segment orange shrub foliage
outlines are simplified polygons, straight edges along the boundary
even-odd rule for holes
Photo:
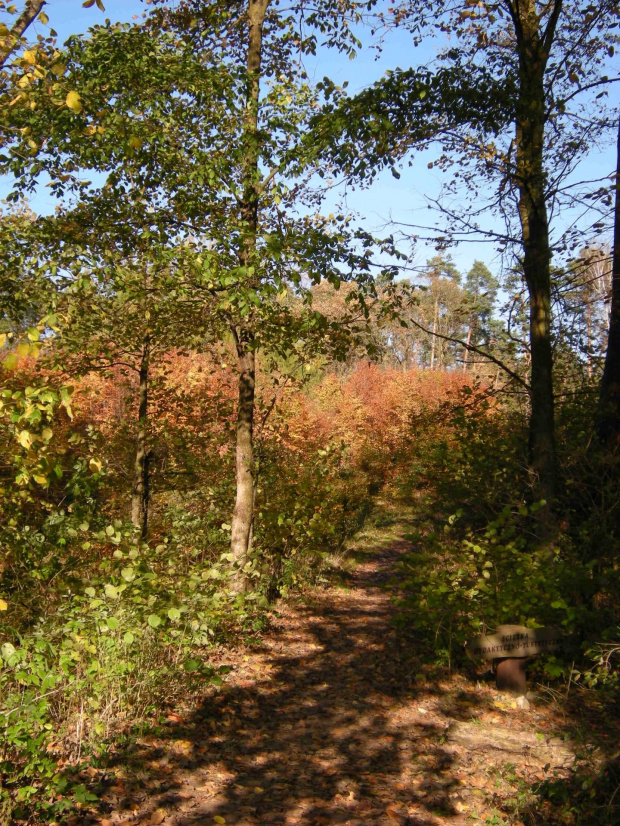
[[[266,508],[273,508],[278,520],[302,499],[320,498],[320,477],[327,464],[331,465],[326,486],[340,485],[345,509],[359,502],[403,470],[420,438],[428,439],[430,422],[449,440],[445,409],[460,403],[462,390],[469,383],[468,375],[452,372],[403,370],[360,362],[345,376],[328,373],[305,388],[283,383],[281,377],[258,373],[255,429],[259,474],[257,506],[268,523]],[[194,493],[192,508],[216,510],[219,522],[227,522],[233,498],[236,376],[229,353],[219,355],[171,353],[152,366],[149,410],[152,448],[151,467],[154,512],[165,507],[169,495]],[[102,451],[108,469],[107,488],[103,494],[107,509],[122,517],[126,514],[131,478],[137,410],[137,376],[117,367],[106,373],[93,372],[75,382],[76,424],[91,424],[104,435]],[[309,502],[305,514],[322,511],[323,505]],[[320,452],[329,448],[332,452],[327,460]]]
[[[415,437],[415,425],[420,416],[436,413],[447,404],[456,404],[462,390],[469,382],[467,376],[450,372],[409,370],[405,371],[360,362],[345,379],[329,374],[310,394],[306,401],[324,435],[342,439],[356,452],[373,450],[386,455],[393,455],[404,449],[409,441]]]

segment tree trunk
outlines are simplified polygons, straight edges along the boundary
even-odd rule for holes
[[[469,347],[471,343],[473,323],[474,323],[473,317],[470,318],[466,340],[466,346],[464,347],[463,364],[463,368],[462,372],[466,373],[468,369],[469,355]]]
[[[242,572],[248,556],[253,519],[254,491],[253,425],[255,401],[255,352],[253,348],[254,336],[246,331],[234,331],[237,349],[239,374],[237,424],[236,431],[236,498],[231,527],[231,552],[234,558],[233,586],[240,591],[246,582]]]
[[[436,339],[437,326],[438,316],[438,298],[435,302],[434,313],[431,347],[430,365],[430,369],[433,370],[434,368],[435,357]]]
[[[150,339],[147,335],[144,341],[139,372],[139,403],[136,452],[134,464],[134,479],[131,504],[131,522],[140,532],[141,539],[146,536],[148,529],[149,477],[148,416],[149,363],[150,357]]]
[[[239,326],[233,331],[237,348],[239,377],[236,440],[236,500],[231,525],[231,551],[234,566],[231,584],[233,590],[242,591],[247,583],[242,569],[247,562],[252,531],[253,513],[253,477],[254,467],[253,444],[253,424],[255,397],[255,359],[256,337],[250,326]],[[241,267],[246,268],[246,275],[255,255],[258,224],[259,192],[259,144],[258,123],[263,30],[269,0],[248,0],[248,43],[246,69],[247,75],[246,108],[244,119],[243,139],[245,150],[245,163],[242,176],[243,192],[240,207],[240,218],[242,238],[239,254]]]
[[[543,35],[535,0],[526,0],[520,3],[508,3],[515,28],[519,57],[519,89],[516,110],[516,182],[519,194],[518,205],[522,234],[524,276],[528,288],[530,308],[531,386],[531,411],[529,429],[529,456],[537,495],[549,501],[553,499],[556,491],[556,462],[551,331],[551,293],[549,228],[545,194],[544,148],[545,106],[544,79],[549,52],[561,7],[561,0],[556,0]]]
[[[608,341],[600,394],[597,419],[597,429],[600,440],[608,444],[617,444],[620,440],[620,120],[619,118],[617,146],[617,163],[615,181],[615,203],[614,232],[610,316]]]
[[[593,343],[592,320],[592,298],[590,294],[587,298],[587,336],[588,347],[587,354],[587,376],[590,380],[592,376],[592,357]]]

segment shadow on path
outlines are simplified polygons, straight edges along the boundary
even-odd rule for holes
[[[219,691],[213,690],[198,709],[184,716],[163,734],[140,741],[116,760],[112,769],[126,778],[108,791],[103,802],[112,823],[219,824],[364,824],[465,824],[465,816],[459,812],[458,781],[450,750],[442,745],[443,726],[429,719],[421,696],[429,697],[429,688],[416,684],[416,664],[404,642],[388,625],[393,608],[383,586],[388,580],[392,562],[407,546],[398,539],[356,568],[347,588],[332,588],[316,593],[310,603],[288,606],[259,649],[239,653],[227,684]]]

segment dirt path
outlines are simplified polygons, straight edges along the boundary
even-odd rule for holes
[[[233,667],[222,690],[211,689],[200,708],[171,716],[166,735],[142,739],[114,768],[116,781],[104,796],[100,823],[207,824],[285,824],[307,826],[322,824],[391,824],[463,826],[480,818],[498,816],[507,796],[514,795],[515,772],[531,781],[542,777],[543,754],[536,754],[536,743],[550,747],[538,728],[550,726],[534,709],[526,712],[510,708],[510,700],[496,696],[491,688],[459,679],[437,684],[425,679],[407,643],[389,624],[394,609],[385,588],[394,561],[407,545],[394,535],[373,556],[357,566],[347,586],[317,590],[307,602],[286,605],[259,647],[229,653],[220,661]],[[501,742],[502,731],[515,734],[514,751],[484,747],[484,735],[490,730],[492,741]],[[467,721],[473,721],[482,746],[468,743]],[[489,822],[520,822],[513,817]]]

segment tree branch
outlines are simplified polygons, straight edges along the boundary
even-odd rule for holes
[[[46,0],[26,0],[25,8],[8,34],[2,39],[0,47],[0,68],[2,68],[8,59],[16,49],[24,33],[37,17],[45,4]]]

